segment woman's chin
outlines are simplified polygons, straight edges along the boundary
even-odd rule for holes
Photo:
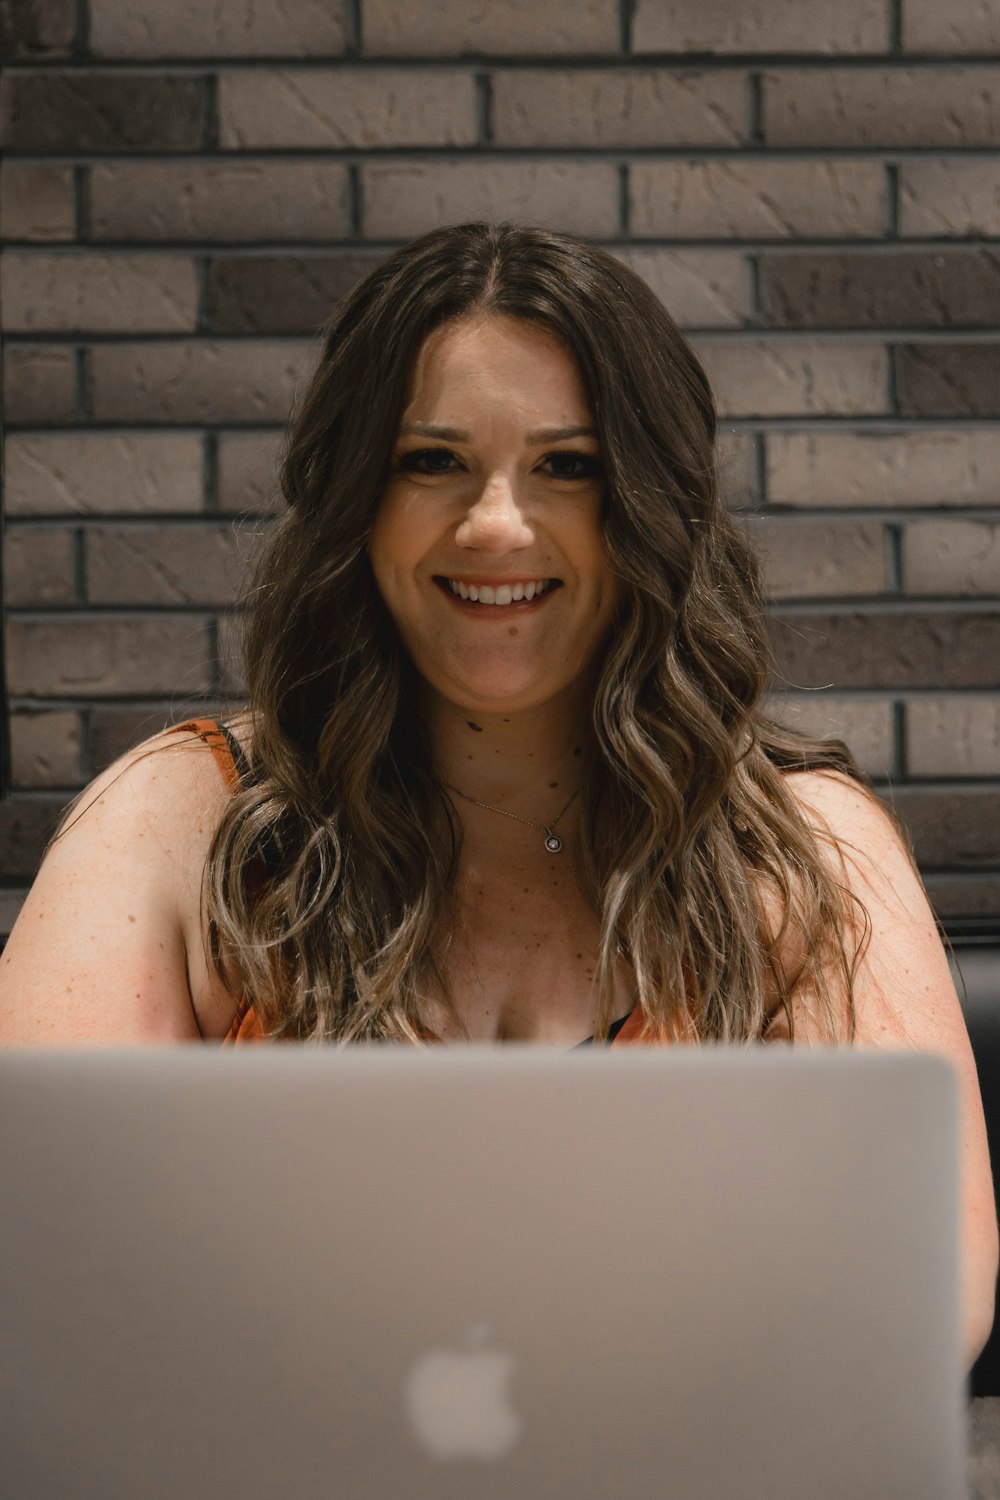
[[[430,687],[435,694],[465,712],[483,715],[510,715],[535,710],[547,704],[564,703],[576,684],[572,682],[545,680],[534,676],[529,680],[522,678],[513,678],[469,681],[465,680],[431,683]]]

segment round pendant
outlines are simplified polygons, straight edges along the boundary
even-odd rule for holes
[[[555,833],[549,832],[545,840],[545,847],[548,852],[554,854],[559,853],[563,847],[561,839]]]

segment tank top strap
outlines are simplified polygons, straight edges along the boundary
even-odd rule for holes
[[[249,774],[249,764],[245,754],[237,739],[225,725],[211,718],[199,718],[172,727],[168,732],[191,732],[198,736],[211,751],[224,782],[231,793],[235,794],[245,783]]]

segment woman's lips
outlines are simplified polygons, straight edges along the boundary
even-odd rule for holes
[[[539,609],[561,586],[561,579],[548,579],[543,590],[531,599],[512,600],[505,604],[487,603],[478,600],[464,599],[453,591],[448,576],[436,575],[433,580],[451,603],[464,612],[477,615],[485,619],[493,619],[512,614],[518,614]],[[486,585],[495,588],[508,580]]]

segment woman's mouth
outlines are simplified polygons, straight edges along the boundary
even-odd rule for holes
[[[507,607],[529,604],[541,600],[560,585],[560,580],[548,578],[526,580],[506,581],[492,584],[482,580],[472,581],[448,577],[436,576],[434,581],[455,600],[479,606]]]

